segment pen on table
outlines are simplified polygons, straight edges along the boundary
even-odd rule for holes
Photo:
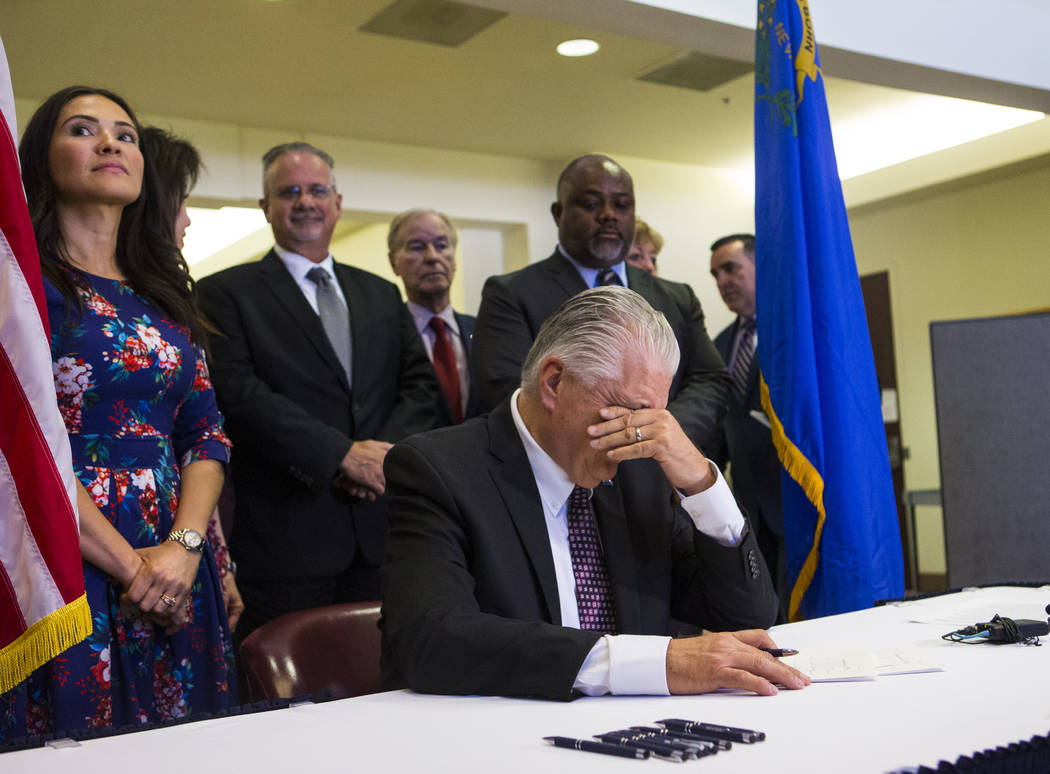
[[[672,730],[678,730],[696,733],[704,733],[714,735],[720,738],[748,744],[756,742],[763,741],[766,737],[765,733],[748,729],[738,728],[707,723],[690,721],[681,719],[665,719],[656,722]]]
[[[777,658],[789,656],[798,655],[799,651],[794,649],[786,648],[775,648],[759,647],[759,649],[772,655]]]
[[[686,756],[682,751],[667,743],[662,743],[654,739],[643,739],[640,735],[622,731],[603,733],[594,736],[604,742],[647,750],[659,758],[676,762],[684,762]]]
[[[726,751],[732,749],[732,742],[720,738],[710,734],[704,735],[682,731],[673,731],[668,728],[644,726],[632,726],[631,730],[648,733],[664,735],[672,739],[706,746],[706,751],[699,755],[715,754],[720,751]]]
[[[655,728],[640,726],[632,726],[629,731],[638,733],[645,738],[667,743],[674,748],[682,751],[687,757],[698,758],[717,753],[718,751],[712,742],[704,740],[691,740],[683,738],[664,728]]]
[[[610,755],[635,759],[647,759],[651,756],[648,750],[637,747],[631,747],[583,739],[575,739],[557,736],[551,736],[543,738],[557,747]]]

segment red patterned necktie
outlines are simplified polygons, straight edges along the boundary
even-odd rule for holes
[[[446,334],[446,326],[444,320],[439,317],[435,316],[430,319],[429,325],[433,332],[435,338],[433,348],[433,364],[443,390],[452,412],[456,424],[463,422],[463,414],[461,401],[459,376],[454,354],[451,344]]]
[[[572,561],[580,626],[581,630],[591,630],[614,634],[618,631],[612,590],[597,528],[596,520],[590,497],[590,490],[575,485],[570,495],[567,506],[567,519],[570,554]]]

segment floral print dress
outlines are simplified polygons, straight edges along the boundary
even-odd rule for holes
[[[224,433],[202,352],[191,344],[187,330],[171,322],[153,305],[120,281],[70,272],[84,306],[82,315],[45,279],[54,372],[60,410],[70,436],[75,474],[103,513],[134,548],[154,546],[167,539],[179,497],[180,469],[199,459],[227,460],[229,443]],[[237,703],[231,641],[214,555],[207,543],[193,587],[189,622],[172,636],[120,607],[121,587],[93,564],[84,563],[86,591],[93,618],[93,633],[85,641],[65,651],[0,700],[0,738],[101,726],[146,723],[214,711]]]

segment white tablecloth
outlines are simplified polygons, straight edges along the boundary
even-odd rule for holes
[[[1050,600],[1050,587],[1037,590],[1009,588],[985,589],[777,627],[772,634],[780,645],[797,649],[839,643],[871,650],[917,646],[941,662],[944,672],[878,677],[875,681],[815,684],[802,691],[782,691],[775,697],[722,693],[693,697],[589,697],[566,703],[498,698],[428,696],[403,691],[190,724],[89,741],[73,748],[28,750],[0,755],[0,772],[103,774],[141,769],[149,774],[212,772],[427,772],[595,772],[661,770],[664,761],[636,761],[553,748],[540,740],[545,735],[584,736],[674,716],[766,731],[767,741],[753,745],[735,744],[733,750],[684,765],[710,772],[887,772],[921,764],[931,766],[975,751],[1050,733],[1050,646],[1039,647],[950,644],[939,635],[958,627],[943,616],[954,610],[961,623],[990,619],[994,613],[1016,618],[1047,618],[1043,608]],[[941,623],[913,623],[912,618],[944,618]]]

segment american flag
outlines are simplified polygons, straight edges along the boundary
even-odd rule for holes
[[[39,260],[23,188],[16,147],[17,129],[11,80],[3,44],[0,39],[0,218],[0,693],[21,683],[32,671],[87,636],[91,630],[91,614],[86,600],[79,546],[74,477],[68,438],[58,409],[49,348],[49,330]]]

